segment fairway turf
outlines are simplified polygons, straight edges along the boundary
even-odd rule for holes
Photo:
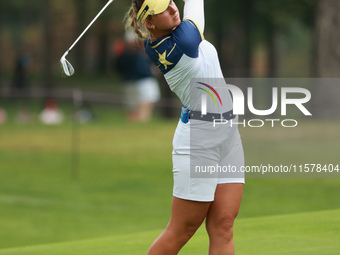
[[[290,254],[309,255],[337,255],[340,249],[339,235],[340,229],[340,210],[329,210],[316,212],[280,215],[272,216],[243,219],[237,220],[235,224],[235,238],[236,254],[243,255],[286,255]],[[149,246],[161,230],[153,230],[144,232],[94,239],[81,240],[81,241],[16,248],[0,250],[0,255],[58,255],[63,254],[76,255],[80,254],[89,255],[127,254],[132,255],[146,254]],[[202,227],[183,249],[179,254],[187,255],[208,254],[208,239],[204,229]]]
[[[72,179],[72,124],[69,116],[62,126],[48,127],[37,122],[27,125],[16,124],[12,118],[9,123],[0,127],[0,254],[11,254],[20,251],[20,247],[33,246],[22,251],[45,248],[40,244],[49,244],[45,247],[59,247],[57,243],[63,243],[56,251],[71,255],[73,245],[78,244],[74,249],[83,249],[83,254],[111,254],[115,247],[134,250],[125,254],[141,254],[166,225],[169,219],[172,193],[172,180],[171,143],[177,120],[165,120],[158,118],[147,124],[133,124],[126,122],[121,111],[105,107],[94,108],[97,117],[96,122],[79,127],[80,139],[78,178]],[[318,215],[319,211],[340,208],[340,179],[247,179],[242,203],[237,225],[235,229],[239,254],[337,254],[321,252],[316,243],[316,236],[304,232],[305,224],[295,232],[296,238],[290,239],[287,223],[295,217],[285,218],[285,214],[297,213],[303,217],[310,217],[310,223],[315,215],[314,231],[319,231],[324,240],[339,224],[339,218],[333,217],[337,210],[325,212],[331,223],[323,225],[317,221],[325,222]],[[244,144],[247,165],[266,163],[278,164],[301,163],[340,163],[338,158],[340,135],[340,121],[314,122],[302,121],[298,128],[287,130],[283,128],[240,128]],[[248,247],[248,242],[265,251],[263,246],[254,244],[262,238],[263,233],[255,228],[257,222],[265,224],[265,220],[267,215],[270,225],[263,225],[266,236],[262,243],[273,243],[268,253],[250,253],[252,247]],[[207,242],[205,232],[201,230],[197,236],[198,248],[203,253],[195,253],[196,245],[189,244],[182,254],[206,254]],[[283,253],[286,241],[289,246],[308,249],[303,247],[308,240],[313,245],[309,253]],[[277,244],[274,240],[274,233],[282,225],[285,230]],[[277,220],[282,218],[282,222],[273,223],[272,217]],[[282,253],[274,253],[275,246],[278,250]],[[107,249],[107,253],[99,253],[103,249]],[[101,249],[103,242],[107,244]]]

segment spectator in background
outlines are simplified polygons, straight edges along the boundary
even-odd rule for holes
[[[64,118],[62,111],[60,110],[58,106],[58,102],[54,99],[50,99],[46,101],[45,107],[42,112],[41,112],[39,117],[42,122],[42,123],[50,125],[60,124],[63,122]]]
[[[24,46],[18,51],[17,56],[15,62],[14,74],[13,81],[13,85],[15,92],[22,92],[29,87],[29,78],[28,80],[29,69],[31,65],[31,58],[25,46]]]
[[[121,40],[117,40],[114,44],[114,50],[116,57],[115,68],[121,74],[124,84],[124,88],[126,96],[126,103],[129,109],[128,118],[130,121],[139,122],[148,122],[152,117],[154,105],[160,98],[160,91],[158,81],[154,76],[151,68],[152,64],[145,54],[141,47],[142,43],[139,45],[136,37],[132,31],[128,31],[125,35],[125,41]]]

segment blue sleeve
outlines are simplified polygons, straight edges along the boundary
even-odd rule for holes
[[[193,20],[187,19],[182,22],[173,32],[167,35],[158,38],[154,41],[150,42],[146,40],[144,41],[146,53],[155,65],[160,69],[163,74],[165,74],[173,69],[177,64],[181,58],[184,54],[189,57],[194,58],[198,58],[198,51],[200,43],[205,39],[201,32],[199,28]]]
[[[179,48],[183,53],[192,58],[196,58],[198,55],[198,48],[204,37],[196,24],[193,20],[187,19],[182,22],[173,32],[173,39],[176,43]]]

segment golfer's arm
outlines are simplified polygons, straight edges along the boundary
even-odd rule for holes
[[[199,27],[203,35],[204,31],[205,22],[204,11],[204,0],[182,0],[185,2],[184,9],[184,14],[183,19],[191,19],[196,22],[196,23]]]

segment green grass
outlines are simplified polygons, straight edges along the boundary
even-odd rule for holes
[[[158,118],[147,124],[129,124],[118,109],[95,106],[96,122],[78,127],[80,136],[78,178],[72,178],[72,127],[69,104],[62,107],[68,115],[66,122],[60,126],[48,127],[36,122],[26,125],[16,124],[13,117],[18,107],[7,107],[10,117],[9,122],[0,127],[0,254],[81,254],[112,254],[137,254],[141,254],[166,225],[169,218],[172,192],[172,181],[171,142],[177,121]],[[241,209],[235,230],[239,254],[294,254],[294,248],[300,254],[332,254],[331,235],[339,224],[339,207],[340,179],[333,178],[323,179],[276,179],[256,178],[247,179]],[[263,127],[258,129],[240,128],[244,144],[247,165],[257,165],[263,163],[279,164],[322,163],[340,163],[338,158],[340,134],[340,121],[302,121],[297,128],[291,129]],[[206,236],[202,229],[195,239],[183,250],[183,254],[206,254],[207,245]],[[320,252],[329,242],[330,247],[326,252]],[[39,104],[32,104],[32,111],[37,111]],[[321,239],[319,247],[316,239],[319,235]],[[19,248],[31,245],[33,248]]]
[[[284,255],[289,254],[312,255],[321,254],[325,255],[338,254],[340,247],[339,239],[340,223],[340,210],[331,210],[314,212],[252,218],[236,220],[235,240],[236,254],[271,255]],[[0,250],[0,254],[13,255],[39,255],[47,254],[51,255],[66,254],[72,255],[83,254],[95,255],[96,254],[106,255],[113,254],[127,254],[131,255],[146,254],[147,250],[154,239],[159,234],[161,230],[156,230],[108,237],[95,239],[90,239],[72,242],[58,243]],[[199,254],[208,254],[208,238],[203,226],[182,250],[180,254],[194,255]]]

